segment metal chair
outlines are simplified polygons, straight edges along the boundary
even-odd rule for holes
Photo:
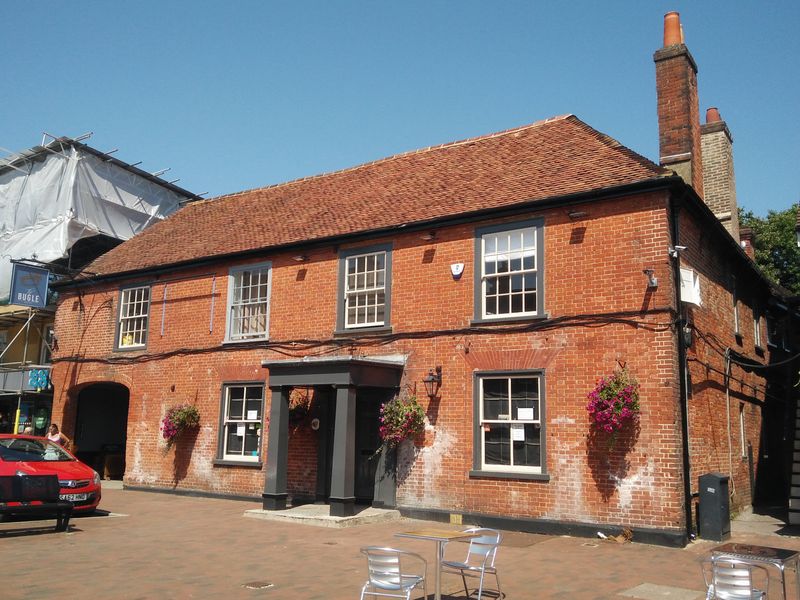
[[[769,574],[766,568],[744,561],[729,557],[719,556],[703,561],[702,567],[704,580],[707,587],[707,600],[766,600],[768,592]]]
[[[365,596],[383,596],[410,599],[411,592],[419,585],[423,587],[424,598],[427,598],[426,576],[427,572],[427,562],[423,557],[416,553],[385,547],[370,546],[361,548],[361,553],[366,554],[368,569],[368,580],[363,586],[360,598],[363,600]]]
[[[479,578],[478,595],[478,600],[482,597],[485,573],[489,573],[495,576],[497,584],[497,592],[498,598],[502,597],[498,573],[495,564],[497,550],[502,538],[500,531],[487,528],[472,528],[464,531],[477,534],[477,537],[470,539],[466,557],[463,561],[447,560],[441,559],[442,572],[453,572],[461,575],[466,595],[470,596],[466,580],[466,576]]]

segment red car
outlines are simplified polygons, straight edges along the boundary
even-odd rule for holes
[[[62,446],[45,438],[28,435],[0,434],[0,475],[14,475],[23,473],[32,475],[55,474],[59,477],[61,499],[71,501],[74,506],[73,512],[77,514],[91,512],[97,508],[101,498],[101,480],[98,473],[80,461]]]

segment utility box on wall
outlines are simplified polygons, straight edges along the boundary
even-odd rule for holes
[[[701,538],[716,541],[722,541],[728,539],[731,533],[729,491],[729,476],[717,473],[708,473],[699,477],[699,534]]]

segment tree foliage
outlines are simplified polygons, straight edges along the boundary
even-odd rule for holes
[[[757,216],[750,211],[740,210],[740,226],[751,228],[755,235],[755,262],[769,277],[795,294],[800,294],[800,249],[797,244],[796,232],[798,204],[794,205],[783,211],[769,211],[766,218]]]

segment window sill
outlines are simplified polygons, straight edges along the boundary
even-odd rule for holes
[[[468,474],[470,478],[489,479],[508,479],[531,480],[543,481],[548,482],[550,479],[550,475],[545,473],[530,473],[518,472],[498,471],[472,470]]]
[[[474,318],[470,320],[470,325],[479,325],[483,326],[488,325],[503,325],[524,322],[541,321],[549,319],[550,315],[544,314],[546,315],[536,315],[516,317],[507,317],[487,319],[483,318]]]
[[[268,335],[263,337],[252,338],[246,339],[239,339],[235,340],[229,339],[224,339],[222,342],[223,345],[233,345],[242,344],[255,343],[269,341]]]
[[[255,462],[249,461],[241,461],[221,459],[214,459],[213,464],[214,466],[229,467],[247,467],[257,469],[262,469],[262,462],[260,461]]]
[[[113,352],[146,352],[147,348],[146,346],[137,346],[135,347],[114,347]]]
[[[373,327],[368,327],[345,329],[338,329],[334,330],[333,335],[335,337],[348,337],[354,335],[368,335],[372,334],[377,335],[386,334],[390,334],[394,331],[392,326],[377,326]]]

